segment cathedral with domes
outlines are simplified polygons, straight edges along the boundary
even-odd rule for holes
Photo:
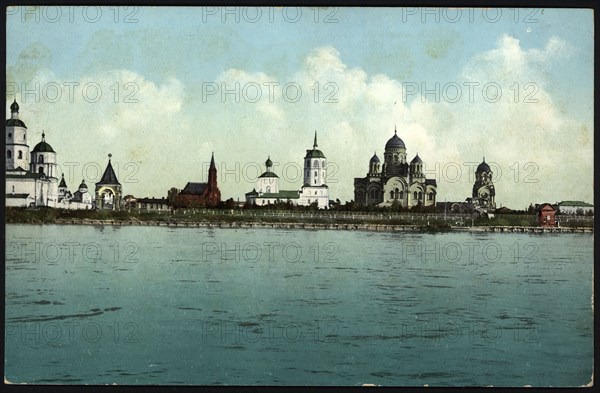
[[[395,129],[394,134],[386,143],[383,156],[383,164],[375,152],[370,160],[366,177],[354,179],[354,189],[355,203],[360,206],[374,205],[381,206],[390,206],[396,202],[403,207],[426,206],[435,206],[437,190],[436,180],[426,178],[423,171],[424,163],[418,154],[408,163],[405,143],[397,134]]]

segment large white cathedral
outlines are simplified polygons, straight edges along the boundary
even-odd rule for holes
[[[45,140],[45,133],[42,133],[41,141],[35,145],[31,152],[27,139],[27,128],[25,124],[19,117],[19,106],[15,100],[10,106],[11,116],[6,122],[6,160],[5,173],[6,185],[5,206],[18,207],[24,207],[45,206],[58,208],[79,209],[91,208],[93,202],[83,181],[73,199],[69,193],[63,176],[59,185],[58,179],[56,153],[50,144]]]
[[[265,205],[274,204],[280,202],[288,202],[295,205],[306,206],[316,203],[319,209],[329,208],[329,190],[326,184],[327,161],[322,151],[318,149],[317,138],[317,134],[315,130],[313,149],[307,149],[304,159],[304,166],[303,185],[300,190],[279,190],[279,178],[273,171],[273,164],[269,156],[265,163],[266,171],[258,177],[255,189],[245,195],[248,203],[260,205]]]
[[[435,179],[427,179],[424,173],[424,163],[418,154],[408,163],[405,143],[397,134],[395,129],[394,134],[387,142],[384,151],[384,164],[380,165],[381,161],[375,152],[369,162],[369,168],[366,177],[354,179],[355,202],[361,206],[373,205],[382,206],[390,206],[396,202],[403,207],[428,206],[435,206],[437,191],[437,183]]]

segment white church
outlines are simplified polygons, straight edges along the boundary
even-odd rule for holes
[[[318,149],[317,138],[317,134],[315,131],[314,143],[312,149],[307,149],[304,159],[304,178],[303,185],[300,190],[292,190],[288,191],[279,189],[279,177],[274,173],[272,168],[273,164],[269,156],[265,163],[266,167],[266,171],[258,177],[255,190],[245,194],[246,198],[246,202],[262,206],[272,204],[283,202],[288,202],[295,205],[306,206],[316,203],[319,209],[329,208],[329,191],[326,182],[326,168],[327,164],[326,159],[322,151]]]
[[[63,176],[59,185],[57,169],[56,153],[51,146],[45,139],[45,133],[42,133],[42,139],[35,146],[31,152],[27,141],[27,128],[25,124],[19,117],[19,106],[15,100],[11,105],[11,118],[6,120],[6,160],[5,173],[6,185],[5,206],[16,207],[32,207],[43,206],[72,209],[85,209],[92,208],[93,202],[83,181],[76,193],[75,198],[69,193]]]

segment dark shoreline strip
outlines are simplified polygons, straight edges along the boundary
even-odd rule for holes
[[[555,234],[566,233],[594,233],[593,227],[546,227],[524,226],[485,226],[463,227],[452,226],[445,228],[432,227],[414,225],[382,224],[364,224],[332,223],[328,224],[320,223],[293,223],[271,222],[196,222],[178,221],[174,222],[154,221],[123,221],[101,220],[66,219],[53,222],[48,224],[64,225],[137,226],[157,226],[175,228],[222,228],[245,229],[273,229],[330,230],[352,230],[378,232],[409,232],[432,233],[457,232],[489,232],[528,233],[551,233]],[[47,224],[17,223],[13,224],[40,225],[47,225]]]

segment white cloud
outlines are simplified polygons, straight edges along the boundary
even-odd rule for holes
[[[364,177],[373,150],[382,158],[384,145],[397,126],[399,136],[405,141],[409,160],[418,152],[437,181],[440,199],[461,200],[471,195],[472,167],[465,166],[465,162],[479,162],[483,155],[501,169],[497,190],[497,201],[514,208],[524,208],[531,202],[554,201],[564,199],[592,200],[593,166],[593,127],[570,117],[557,106],[548,90],[547,69],[554,60],[570,54],[569,44],[554,36],[540,49],[524,49],[518,39],[503,34],[494,49],[478,54],[469,59],[455,80],[461,86],[463,95],[457,103],[450,103],[442,98],[402,102],[402,82],[383,74],[369,75],[363,69],[346,65],[341,54],[331,46],[317,48],[308,54],[301,68],[284,81],[270,74],[237,68],[223,71],[214,81],[219,87],[259,86],[262,94],[258,102],[248,102],[243,94],[236,103],[233,95],[201,97],[203,93],[171,77],[156,83],[131,70],[110,70],[92,73],[80,78],[73,104],[64,97],[55,104],[42,99],[39,103],[21,102],[22,117],[30,128],[30,141],[38,139],[42,128],[47,130],[47,140],[57,149],[59,161],[96,162],[103,170],[108,152],[113,153],[113,162],[134,162],[140,170],[131,176],[132,169],[120,168],[124,175],[140,182],[124,184],[125,192],[137,195],[165,195],[168,188],[206,179],[206,165],[213,150],[221,172],[219,179],[223,197],[243,198],[243,194],[254,187],[251,166],[262,166],[268,154],[281,168],[292,163],[300,167],[306,149],[311,148],[314,130],[319,130],[319,145],[335,169],[330,187],[331,197],[346,200],[353,199],[353,177]],[[502,87],[502,98],[496,103],[485,102],[481,88],[490,81]],[[94,104],[82,95],[82,87],[94,83],[102,88],[102,98]],[[64,84],[44,67],[32,77],[43,86],[49,83]],[[302,95],[296,103],[283,96],[283,87],[291,83],[301,87]],[[283,188],[292,189],[301,186],[301,178],[292,178],[279,172],[284,181]],[[462,176],[457,182],[447,169],[449,164],[462,167]],[[478,82],[472,102],[468,102],[466,82]],[[536,103],[523,103],[529,93]],[[515,82],[519,83],[518,98],[515,103]],[[255,91],[248,87],[247,94],[254,98]],[[523,183],[529,179],[538,183]]]

